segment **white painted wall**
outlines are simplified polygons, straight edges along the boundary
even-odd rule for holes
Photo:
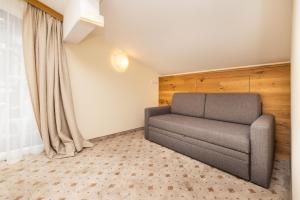
[[[38,0],[41,2],[45,4],[58,12],[62,14],[64,13],[64,8],[65,10],[66,5],[68,2],[68,0]],[[70,0],[73,1],[75,0]]]
[[[158,106],[158,74],[150,68],[138,62],[133,59],[129,58],[129,67],[125,73],[116,72],[111,65],[110,61],[110,57],[114,47],[106,43],[103,39],[101,32],[96,31],[91,34],[82,43],[74,45],[67,44],[66,47],[69,65],[72,89],[75,108],[75,112],[79,127],[84,137],[88,139],[136,128],[143,126],[144,120],[144,108],[150,106]],[[153,80],[156,84],[152,84]]]
[[[100,11],[99,13],[100,8],[99,5],[99,0],[81,0],[80,2],[81,10],[80,8],[80,13],[82,17],[88,19],[92,21],[98,21],[99,19]]]
[[[292,116],[292,140],[291,138],[292,146],[292,200],[296,200],[300,199],[300,0],[294,0],[294,6],[293,29],[293,37],[292,60],[292,67],[291,71],[292,85],[291,92],[292,90],[292,98],[291,96],[292,104],[291,112]]]
[[[66,5],[67,5],[64,10],[63,15],[64,13],[63,31],[63,38],[66,38],[72,30],[75,25],[80,18],[80,0],[73,0],[73,3],[68,2]]]
[[[69,0],[64,10],[63,33],[63,40],[66,42],[75,43],[79,43],[98,26],[99,27],[104,27],[104,18],[99,12],[99,0]]]

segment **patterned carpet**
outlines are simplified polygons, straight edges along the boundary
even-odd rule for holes
[[[275,164],[271,186],[269,190],[262,188],[251,183],[240,179],[156,144],[145,140],[143,136],[143,131],[137,131],[113,137],[109,137],[96,142],[95,146],[80,153],[75,157],[53,160],[49,160],[43,155],[30,156],[15,164],[10,165],[0,161],[0,200],[9,199],[18,200],[25,199],[40,200],[44,199],[59,200],[111,200],[152,199],[157,200],[162,199],[167,200],[188,199],[226,199],[230,200],[257,199],[288,199],[289,169],[287,161],[275,161]]]

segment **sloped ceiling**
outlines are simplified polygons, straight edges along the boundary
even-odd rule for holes
[[[129,55],[152,67],[162,74],[167,74],[240,66],[287,61],[290,61],[290,45],[292,0],[186,0],[104,0],[102,6],[103,14],[105,18],[105,27],[103,31],[106,39],[116,47],[127,51]]]

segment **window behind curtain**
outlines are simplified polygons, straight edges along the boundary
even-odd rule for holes
[[[37,129],[27,83],[23,57],[22,40],[22,9],[16,7],[23,3],[17,0],[0,0],[0,160],[6,160],[10,162],[13,162],[21,159],[23,154],[32,153],[37,153],[41,152],[43,148],[41,140]]]

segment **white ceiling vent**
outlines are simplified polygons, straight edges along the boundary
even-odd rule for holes
[[[63,34],[65,42],[76,43],[80,42],[90,33],[97,27],[104,27],[104,18],[99,12],[100,8],[99,7],[100,5],[99,0],[69,0],[64,11]]]

